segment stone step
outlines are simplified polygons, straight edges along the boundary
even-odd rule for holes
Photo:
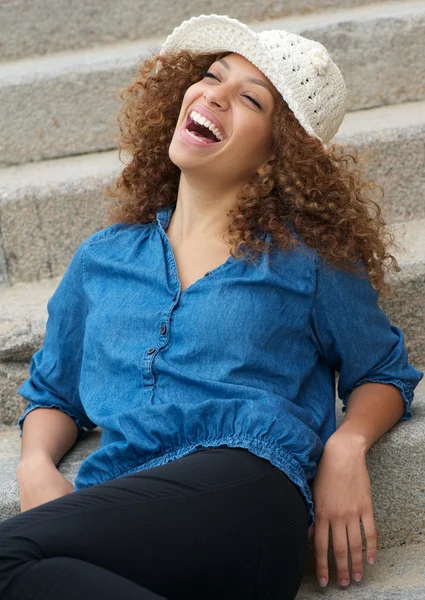
[[[0,169],[0,278],[11,283],[37,280],[62,274],[78,244],[96,230],[106,226],[106,209],[111,200],[103,202],[103,193],[106,185],[112,183],[124,166],[118,159],[116,150],[105,152],[32,163]],[[341,143],[352,143],[358,146],[362,155],[368,155],[368,161],[362,166],[366,176],[372,178],[384,188],[384,198],[377,197],[386,221],[399,222],[425,218],[425,204],[422,199],[425,185],[425,172],[422,165],[425,145],[425,101],[401,105],[394,105],[347,114],[337,138]]]
[[[167,31],[153,37],[149,30],[144,31],[139,41],[115,43],[107,46],[21,60],[3,64],[0,70],[0,105],[15,107],[0,116],[0,166],[116,148],[118,135],[117,115],[120,109],[119,90],[127,86],[136,74],[139,61],[157,52],[171,28],[167,27]],[[346,80],[349,93],[349,111],[425,99],[425,63],[421,58],[425,53],[425,0],[413,0],[405,2],[387,2],[318,14],[314,13],[264,21],[247,21],[255,29],[285,28],[322,42],[340,67]],[[170,14],[175,15],[174,5]]]
[[[391,284],[391,293],[385,298],[379,298],[379,305],[395,324],[401,328],[404,333],[411,362],[423,363],[425,359],[425,262],[425,219],[394,225],[397,240],[403,240],[405,247],[404,254],[394,253],[401,268],[401,273],[390,273],[388,280]]]
[[[363,580],[357,584],[350,576],[350,585],[345,589],[341,588],[337,581],[337,572],[332,554],[329,561],[329,573],[330,581],[327,587],[323,589],[319,587],[315,573],[313,552],[310,544],[307,569],[297,596],[295,600],[323,600],[323,598],[334,600],[360,600],[425,600],[425,543],[419,543],[390,548],[378,551],[376,563],[372,565],[366,564],[366,553],[363,551]]]
[[[312,9],[310,0],[282,0],[275,5],[265,1],[257,2],[251,0],[227,5],[223,2],[200,0],[193,2],[176,3],[169,0],[163,0],[155,6],[155,10],[147,3],[141,3],[137,0],[127,0],[118,4],[112,0],[91,0],[89,4],[83,0],[73,0],[72,6],[65,0],[45,0],[41,2],[33,2],[26,0],[25,5],[25,19],[22,19],[22,3],[11,2],[0,5],[0,53],[4,60],[15,60],[33,55],[42,55],[58,51],[82,49],[122,40],[132,40],[153,35],[165,35],[184,20],[196,15],[213,13],[228,14],[234,18],[250,21],[281,17],[296,13],[310,13]],[[386,0],[314,0],[314,11],[329,10],[381,3]]]
[[[106,227],[106,215],[108,202],[104,202],[104,190],[118,175],[124,166],[118,159],[118,152],[112,151],[28,164],[0,170],[0,222],[4,262],[7,266],[7,279],[12,284],[21,281],[32,281],[62,275],[78,245],[96,230]]]
[[[409,421],[400,421],[371,447],[367,455],[367,465],[372,487],[372,494],[378,549],[382,549],[411,544],[425,543],[424,534],[425,515],[424,511],[425,475],[425,382],[423,378],[416,388],[412,408],[413,418]],[[21,450],[21,442],[18,425],[0,425],[0,520],[5,519],[19,512],[19,496],[16,478],[16,468],[20,460]],[[58,468],[73,484],[81,462],[99,447],[102,429],[99,427],[87,434],[86,438],[75,445],[58,464]],[[338,398],[336,405],[337,427],[343,422],[342,404]],[[380,564],[380,553],[376,565]],[[371,574],[377,570],[370,570]]]
[[[384,189],[384,198],[378,202],[382,207],[384,217],[393,222],[425,218],[425,203],[423,199],[425,184],[425,171],[423,167],[425,154],[425,100],[421,101],[396,104],[347,113],[334,141],[344,144],[352,144],[358,148],[364,161],[362,168],[365,176],[372,179]]]
[[[46,279],[32,283],[18,283],[0,290],[0,361],[15,362],[29,359],[34,352],[42,346],[47,319],[47,303],[53,294],[62,277],[55,277],[50,279]]]

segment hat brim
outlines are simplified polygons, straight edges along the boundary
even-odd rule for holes
[[[174,29],[161,47],[160,56],[169,52],[176,52],[184,50],[200,53],[234,52],[243,56],[261,71],[269,80],[291,109],[296,115],[301,124],[309,134],[318,137],[316,133],[303,117],[298,105],[293,96],[289,86],[282,87],[281,76],[277,69],[276,63],[267,46],[260,35],[241,22],[226,15],[211,14],[193,17]]]
[[[210,14],[212,15],[202,15],[195,17],[183,22],[180,26],[175,28],[165,41],[161,49],[161,54],[168,52],[175,52],[184,49],[195,52],[213,52],[231,51],[235,52],[234,48],[241,48],[241,41],[245,44],[249,41],[257,47],[259,42],[263,45],[257,34],[247,26],[239,21],[224,15]]]

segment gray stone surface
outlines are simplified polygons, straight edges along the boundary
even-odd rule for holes
[[[125,88],[136,74],[136,66],[139,60],[148,54],[147,48],[141,42],[124,46],[92,51],[88,54],[58,55],[37,60],[28,60],[3,66],[0,76],[0,105],[13,107],[13,111],[2,111],[0,118],[2,133],[0,140],[0,166],[57,157],[95,152],[116,147],[119,133],[117,117],[121,105],[119,97],[120,88]]]
[[[47,302],[54,292],[61,278],[62,277],[49,278],[31,284],[25,283],[18,283],[0,291],[0,363],[27,360],[43,344],[47,315]]]
[[[9,285],[9,283],[7,273],[7,266],[4,253],[3,246],[1,231],[1,220],[0,223],[0,289],[5,286]]]
[[[324,598],[329,598],[333,600],[340,600],[349,598],[355,600],[425,600],[425,543],[412,545],[390,548],[378,551],[376,564],[372,565],[366,564],[365,551],[363,555],[364,575],[362,581],[358,583],[352,579],[349,586],[345,589],[341,588],[337,580],[337,573],[333,556],[330,557],[329,566],[330,579],[327,587],[323,589],[319,587],[314,571],[314,557],[312,552],[309,553],[309,563],[299,591],[295,600],[320,600]]]
[[[381,107],[357,112],[347,113],[335,140],[342,144],[352,144],[358,149],[363,160],[362,169],[365,177],[372,179],[384,189],[384,198],[378,197],[379,203],[382,207],[384,216],[391,221],[409,221],[414,218],[425,218],[425,171],[423,167],[425,156],[425,100]]]
[[[404,269],[403,277],[399,278],[397,283],[393,285],[391,295],[387,298],[379,300],[379,304],[383,311],[388,315],[394,315],[395,317],[391,319],[393,325],[397,325],[404,332],[409,359],[413,364],[423,363],[425,358],[425,333],[423,325],[425,322],[425,307],[424,303],[425,293],[425,285],[424,268],[415,267],[410,269],[408,268]]]
[[[138,0],[122,0],[118,3],[112,0],[91,0],[89,4],[83,0],[73,0],[72,4],[64,0],[45,0],[41,3],[30,0],[21,0],[17,2],[7,2],[0,4],[0,54],[4,60],[14,60],[28,56],[48,53],[70,49],[79,49],[121,40],[132,40],[149,36],[167,35],[171,30],[185,19],[205,13],[227,14],[231,17],[249,21],[266,19],[297,13],[310,13],[312,9],[312,0],[284,0],[273,2],[247,0],[237,3],[230,3],[225,0],[201,0],[178,3],[168,0],[157,0],[155,8],[149,3],[142,3]],[[314,11],[326,9],[331,10],[370,4],[371,0],[314,0]],[[378,0],[379,4],[385,0]]]
[[[0,80],[0,105],[14,107],[13,111],[3,111],[0,121],[0,166],[62,156],[110,149],[116,147],[118,134],[117,115],[121,106],[118,91],[129,84],[137,72],[138,61],[157,52],[165,37],[161,37],[111,45],[91,50],[24,60],[2,65]],[[410,2],[384,3],[374,7],[364,7],[320,15],[312,14],[279,20],[255,22],[251,25],[256,29],[286,28],[322,42],[329,50],[339,66],[346,80],[349,93],[349,111],[425,98],[425,63],[421,58],[425,53],[425,0]]]
[[[104,198],[105,185],[110,184],[123,167],[118,160],[118,156],[115,152],[105,154],[81,156],[0,170],[0,219],[2,224],[3,244],[8,266],[8,276],[11,284],[21,281],[35,280],[62,275],[78,245],[95,231],[106,226],[107,207],[110,201]]]
[[[388,281],[391,286],[391,293],[386,297],[380,297],[378,301],[381,308],[392,320],[393,324],[399,326],[404,333],[410,360],[414,363],[425,364],[425,358],[425,312],[425,219],[399,223],[393,223],[392,229],[397,241],[402,246],[399,252],[391,252],[397,259],[401,270],[400,274],[391,272]]]
[[[0,362],[0,424],[8,424],[12,425],[17,423],[17,419],[24,411],[26,404],[26,400],[17,393],[18,388],[29,377],[29,360],[22,362]]]

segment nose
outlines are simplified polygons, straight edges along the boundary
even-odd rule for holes
[[[216,87],[208,89],[204,93],[204,98],[208,104],[214,104],[219,107],[223,109],[227,107],[227,101],[228,103],[226,92],[223,88],[219,89]]]

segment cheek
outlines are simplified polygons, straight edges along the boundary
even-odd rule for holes
[[[188,109],[200,95],[198,87],[195,83],[195,85],[190,87],[185,93],[183,97],[180,112],[180,119],[186,113]]]
[[[260,149],[264,146],[265,135],[264,128],[250,121],[248,122],[242,122],[238,125],[236,130],[238,133],[237,137],[240,143],[244,143],[249,148],[256,147]]]
[[[201,83],[196,83],[194,84],[188,88],[184,96],[184,102],[188,103],[194,99],[202,95],[204,87]]]
[[[270,151],[272,143],[271,131],[265,131],[264,126],[258,127],[252,127],[239,130],[239,132],[237,145],[240,156],[245,156],[251,163],[251,159],[255,164],[264,160],[268,155]]]

